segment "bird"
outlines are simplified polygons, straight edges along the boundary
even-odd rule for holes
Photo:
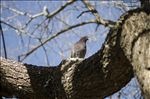
[[[82,58],[82,60],[85,56],[86,52],[86,43],[88,39],[88,36],[84,36],[80,38],[80,40],[76,42],[72,48],[71,53],[71,58]]]

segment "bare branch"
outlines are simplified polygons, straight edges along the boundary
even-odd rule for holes
[[[4,49],[4,53],[6,60],[7,58],[7,52],[6,48],[4,35],[1,24],[0,25],[0,33],[2,37],[2,40]],[[0,53],[1,53],[1,52],[0,51]]]
[[[57,14],[64,9],[69,5],[75,2],[75,0],[70,0],[68,1],[67,2],[67,3],[59,8],[55,11],[52,13],[48,15],[47,14],[47,18],[51,18]]]
[[[9,7],[3,5],[1,6],[19,15],[26,16],[27,16],[32,19],[40,16],[44,15],[44,9],[43,7],[43,11],[38,13],[34,15],[32,15],[26,12],[20,11],[20,10]]]
[[[49,67],[50,65],[48,57],[47,51],[44,45],[42,45],[43,50],[44,50],[46,58],[46,62]],[[39,39],[39,42],[42,44],[41,39]]]
[[[34,36],[29,34],[30,33],[27,33],[21,29],[18,28],[4,21],[0,20],[0,23],[2,23],[10,27],[18,32],[26,34],[30,37],[35,38],[37,39],[38,38]]]
[[[77,16],[77,18],[78,18],[84,14],[85,13],[92,12],[88,10],[87,11],[83,11],[82,13]]]
[[[13,8],[2,5],[2,7],[3,7],[19,15],[31,17],[29,18],[32,18],[32,15],[26,12],[23,12]]]
[[[100,16],[97,11],[87,0],[84,0],[82,1],[89,10],[96,18],[97,24],[103,24],[101,25],[107,26],[111,28],[114,27],[115,22],[114,22],[110,20],[105,20],[102,18]]]

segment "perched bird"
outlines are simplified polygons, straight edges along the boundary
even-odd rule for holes
[[[84,37],[82,37],[79,41],[75,43],[72,49],[71,54],[71,58],[84,58],[86,53],[86,43],[88,39],[87,35],[86,37],[85,35]]]

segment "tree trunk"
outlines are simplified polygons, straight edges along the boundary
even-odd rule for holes
[[[138,79],[142,90],[144,95],[145,99],[150,99],[150,17],[149,13],[140,12],[138,13],[134,13],[134,15],[133,15],[126,20],[122,27],[125,28],[122,30],[121,37],[121,47],[125,53],[125,54],[131,63],[133,67],[134,72]]]
[[[66,98],[73,99],[96,99],[103,98],[112,94],[118,91],[123,87],[130,81],[133,76],[133,73],[135,73],[139,81],[144,94],[145,98],[150,99],[150,64],[150,22],[150,18],[149,13],[138,9],[137,10],[131,11],[122,16],[118,22],[116,23],[115,27],[111,28],[103,45],[101,49],[96,53],[90,57],[84,60],[78,60],[74,61],[68,60],[64,60],[56,67],[39,67],[27,64],[23,64],[7,59],[1,58],[0,69],[1,81],[0,79],[2,90],[0,94],[3,96],[8,96],[13,94],[23,99],[31,98],[34,99],[68,99]]]

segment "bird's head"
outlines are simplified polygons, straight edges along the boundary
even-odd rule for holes
[[[87,42],[86,41],[88,40],[88,36],[86,36],[82,37],[79,41]]]

